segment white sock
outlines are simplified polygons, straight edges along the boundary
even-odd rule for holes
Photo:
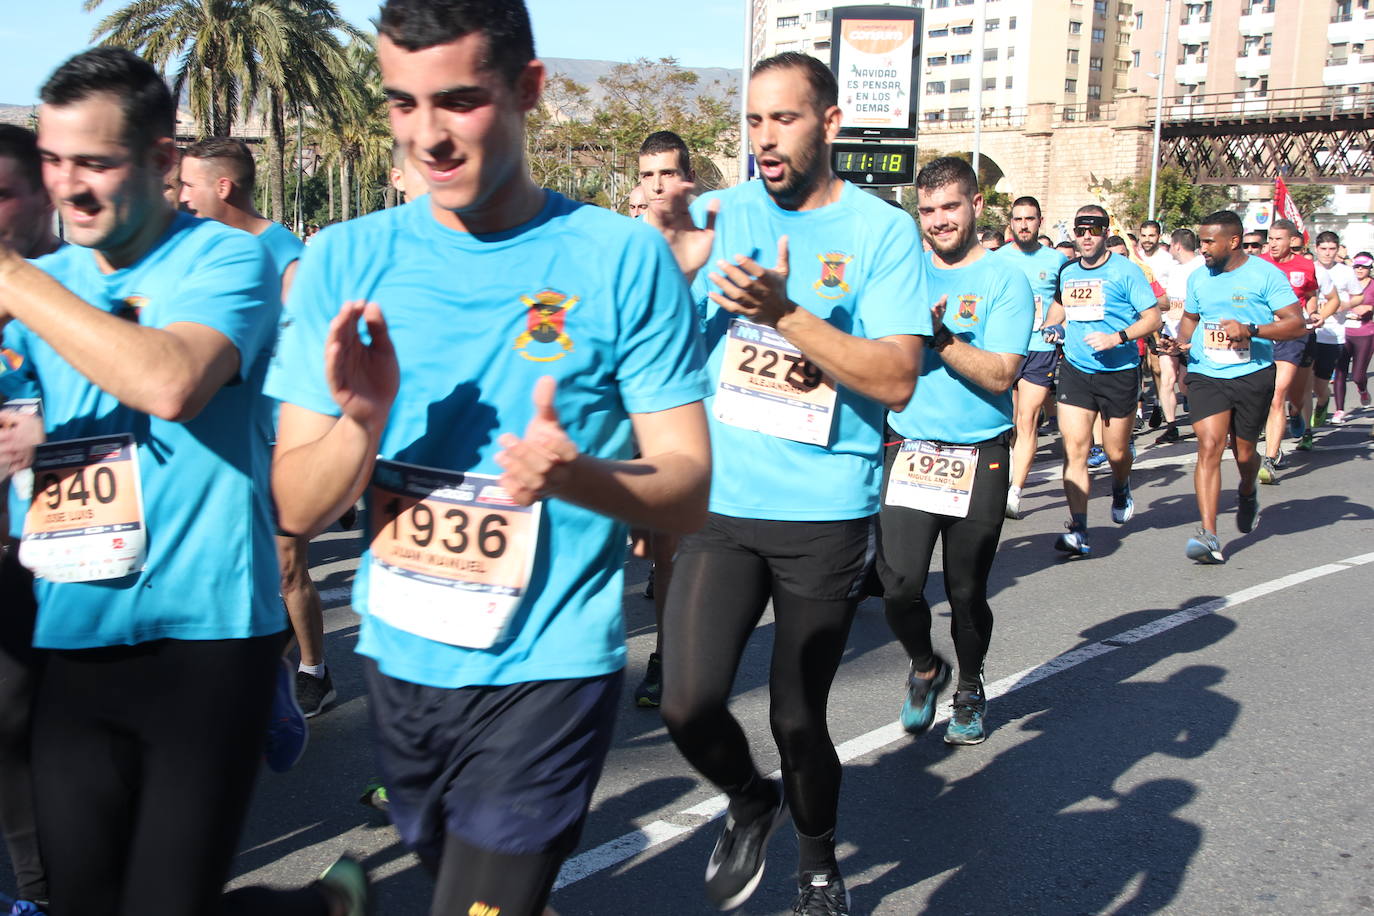
[[[1022,492],[1022,488],[1015,486],[1009,486],[1009,495],[1014,498],[1019,498]]]
[[[322,679],[325,675],[327,671],[327,666],[323,663],[311,666],[301,663],[298,667],[298,671],[306,673],[318,679]]]

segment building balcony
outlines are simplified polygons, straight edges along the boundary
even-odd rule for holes
[[[1181,44],[1199,44],[1209,41],[1211,34],[1211,20],[1205,21],[1199,19],[1191,22],[1187,21],[1181,24],[1178,32],[1177,41]]]
[[[1329,86],[1336,86],[1357,85],[1374,82],[1374,55],[1366,55],[1361,58],[1349,58],[1346,63],[1326,66],[1323,70],[1323,84]]]
[[[1374,41],[1374,16],[1362,15],[1355,13],[1348,21],[1332,22],[1328,25],[1327,39],[1329,44],[1360,43]]]
[[[1195,85],[1204,81],[1207,74],[1207,65],[1204,61],[1179,64],[1174,71],[1174,77],[1177,83],[1184,85]]]
[[[1245,78],[1253,78],[1269,75],[1272,55],[1254,54],[1238,56],[1235,62],[1234,69],[1237,76]]]
[[[1262,35],[1273,32],[1275,24],[1275,13],[1256,13],[1239,17],[1238,28],[1241,35]]]

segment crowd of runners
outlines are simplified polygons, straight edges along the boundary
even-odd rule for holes
[[[759,179],[697,196],[688,147],[668,131],[645,139],[629,218],[536,187],[526,168],[524,118],[539,102],[544,75],[521,0],[387,0],[378,17],[378,56],[397,152],[393,177],[409,203],[324,229],[307,246],[253,209],[253,157],[239,141],[211,139],[177,150],[174,100],[155,69],[126,50],[92,49],[61,64],[42,88],[38,130],[0,129],[0,324],[4,324],[0,464],[9,487],[0,623],[0,814],[21,898],[13,913],[355,916],[372,911],[366,870],[345,856],[307,887],[224,889],[260,762],[284,771],[302,754],[307,723],[335,699],[306,546],[362,500],[365,544],[353,589],[380,783],[398,833],[434,878],[432,914],[541,914],[561,865],[577,844],[610,743],[627,659],[621,608],[627,534],[652,561],[658,640],[634,703],[657,709],[682,756],[730,799],[705,871],[705,899],[729,911],[758,887],[771,835],[789,821],[798,836],[795,913],[847,915],[851,906],[835,853],[841,767],[826,725],[827,701],[860,600],[876,594],[911,663],[894,709],[912,736],[930,730],[944,689],[954,683],[945,743],[974,746],[987,738],[984,666],[994,626],[987,590],[1004,524],[1017,518],[1041,432],[1057,426],[1068,520],[1055,548],[1072,558],[1091,558],[1090,469],[1109,464],[1112,523],[1131,523],[1133,438],[1146,425],[1176,443],[1185,417],[1196,438],[1198,530],[1183,551],[1199,564],[1225,561],[1218,525],[1224,449],[1234,452],[1237,531],[1260,523],[1259,486],[1281,479],[1285,436],[1310,449],[1314,427],[1345,420],[1347,378],[1366,407],[1374,302],[1368,252],[1345,262],[1335,235],[1317,235],[1312,262],[1294,225],[1280,221],[1259,240],[1228,210],[1166,235],[1153,221],[1123,239],[1097,204],[1076,210],[1072,243],[1051,244],[1034,197],[1017,198],[1006,231],[985,229],[977,176],[963,159],[936,158],[916,176],[917,217],[836,177],[829,164],[841,119],[833,73],[808,55],[782,53],[753,67],[745,108]],[[746,642],[769,605],[775,615],[768,690],[782,781],[762,776],[728,703]],[[926,584],[940,542],[955,658],[936,653]]]

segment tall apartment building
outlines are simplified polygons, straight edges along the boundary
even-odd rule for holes
[[[1332,97],[1357,94],[1374,86],[1374,17],[1370,0],[1174,0],[1165,85],[1166,104],[1187,105],[1197,96],[1234,92],[1243,100],[1262,101],[1274,90],[1325,86]],[[1134,15],[1128,88],[1153,95],[1157,88],[1151,73],[1157,73],[1164,8],[1163,3],[1138,4]]]
[[[925,10],[919,71],[920,101],[918,110],[923,121],[970,119],[977,82],[982,85],[981,107],[986,116],[1022,110],[1030,103],[1046,102],[1092,109],[1128,88],[1131,34],[1135,4],[1124,0],[920,0],[886,5],[919,6]],[[832,6],[820,6],[817,0],[754,0],[754,60],[788,50],[809,53],[829,62]]]

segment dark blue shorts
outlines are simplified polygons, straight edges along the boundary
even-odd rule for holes
[[[1058,363],[1058,350],[1051,349],[1040,351],[1029,351],[1018,375],[1016,381],[1025,380],[1035,385],[1049,389],[1053,389],[1056,368]]]
[[[423,856],[438,860],[447,833],[480,848],[508,855],[568,854],[576,845],[613,736],[615,714],[619,704],[623,672],[591,678],[447,689],[414,684],[382,674],[372,659],[365,659],[378,761],[390,803],[389,813],[403,841]]]

